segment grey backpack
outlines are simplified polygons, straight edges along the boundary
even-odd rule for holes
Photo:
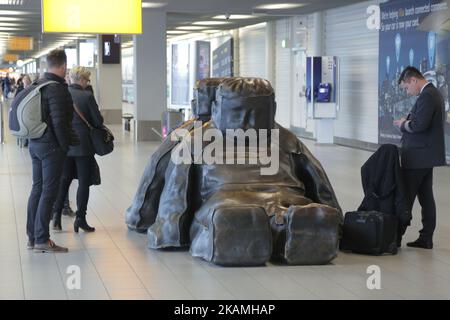
[[[55,81],[47,81],[43,82],[35,82],[23,90],[14,98],[9,111],[9,127],[11,134],[19,138],[24,138],[33,139],[40,138],[44,133],[47,127],[47,123],[43,119],[41,103],[41,94],[40,90],[45,86],[52,83],[59,83]]]

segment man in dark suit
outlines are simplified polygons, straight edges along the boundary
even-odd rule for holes
[[[419,96],[408,117],[393,122],[402,132],[401,162],[405,185],[407,208],[412,211],[416,195],[422,208],[422,221],[423,227],[417,240],[406,244],[410,247],[433,249],[432,237],[436,226],[436,207],[432,189],[433,179],[433,167],[446,165],[444,136],[445,106],[443,98],[439,91],[433,84],[428,82],[416,68],[409,66],[402,73],[399,79],[399,85],[411,96]]]

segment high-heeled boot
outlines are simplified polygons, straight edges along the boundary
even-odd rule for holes
[[[88,225],[87,221],[86,220],[86,213],[84,212],[78,212],[77,210],[76,214],[76,218],[74,222],[74,232],[78,233],[80,227],[84,232],[94,232],[95,230],[95,228]]]
[[[62,230],[61,219],[61,212],[55,212],[54,211],[52,221],[53,219],[53,224],[52,229],[57,231],[61,231]]]

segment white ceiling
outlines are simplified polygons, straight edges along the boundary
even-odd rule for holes
[[[228,24],[219,26],[215,25],[207,27],[211,29],[228,30],[265,21],[280,19],[288,16],[301,15],[360,2],[364,0],[265,0],[153,0],[144,0],[143,5],[157,8],[144,8],[144,10],[163,10],[167,12],[167,30],[173,30],[177,27],[191,25],[193,22],[211,20],[214,16],[228,14],[241,14],[252,15],[251,19],[235,20],[228,20]],[[41,0],[0,0],[0,68],[9,65],[1,59],[5,52],[6,39],[11,36],[30,36],[34,38],[34,50],[30,52],[11,52],[19,55],[22,60],[33,57],[46,50],[67,44],[77,38],[83,39],[95,37],[95,35],[59,34],[41,34]],[[262,4],[275,3],[285,3],[304,4],[297,8],[274,10],[265,10],[256,8]],[[124,36],[125,40],[130,40],[131,36]]]

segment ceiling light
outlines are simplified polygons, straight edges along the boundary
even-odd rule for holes
[[[246,19],[256,18],[256,16],[250,15],[232,14],[228,16],[222,15],[214,16],[213,19],[233,20]]]
[[[163,7],[167,5],[166,3],[158,2],[154,3],[144,2],[142,4],[142,8],[159,8]]]
[[[225,31],[223,30],[215,30],[209,29],[211,30],[205,30],[201,32],[206,33],[212,33],[210,34],[215,33],[219,33]]]
[[[184,34],[188,32],[189,31],[177,30],[170,30],[166,32],[168,33],[166,34]]]
[[[9,10],[0,10],[0,15],[23,15],[30,14],[30,13],[25,11]]]
[[[9,27],[16,26],[20,26],[22,25],[18,23],[14,23],[4,22],[0,20],[0,27]]]
[[[242,27],[241,29],[245,30],[256,29],[266,27],[267,23],[266,22],[263,22],[259,23],[252,25]]]
[[[1,30],[7,30],[11,31],[20,30],[24,30],[24,28],[10,27],[2,27]]]
[[[188,34],[180,35],[172,37],[170,40],[171,41],[175,42],[180,41],[196,39],[196,38],[201,39],[205,37],[206,36],[202,33],[190,33]]]
[[[181,27],[177,27],[176,29],[181,30],[202,30],[206,29],[206,27],[196,26],[179,26]]]
[[[26,19],[27,18],[12,17],[0,16],[0,22],[4,22],[19,21],[25,21]]]
[[[23,0],[0,0],[0,5],[19,5],[19,6],[23,5]]]
[[[256,9],[271,10],[291,9],[301,7],[307,5],[304,3],[275,3],[271,4],[267,4],[261,5],[255,7]]]
[[[230,23],[227,21],[196,21],[198,22],[194,22],[193,25],[225,25]]]

